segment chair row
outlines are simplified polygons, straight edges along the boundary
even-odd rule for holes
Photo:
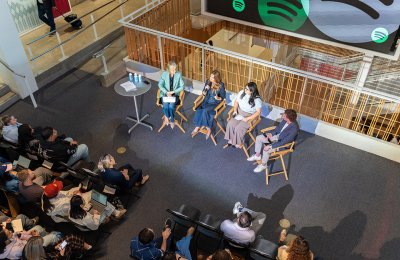
[[[196,254],[199,253],[210,255],[219,249],[228,247],[232,251],[241,255],[246,259],[252,258],[253,259],[275,259],[276,255],[277,255],[278,245],[259,236],[252,244],[241,244],[225,236],[220,229],[221,220],[209,214],[202,216],[200,210],[183,204],[176,212],[167,208],[167,212],[170,213],[174,223],[171,231],[178,237],[183,236],[186,229],[190,227],[195,227],[195,232],[192,241],[193,248]]]

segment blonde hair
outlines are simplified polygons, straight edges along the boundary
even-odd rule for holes
[[[22,169],[24,170],[19,170],[21,171],[17,172],[17,176],[18,178],[21,182],[25,182],[28,178],[29,174],[29,170],[27,169]]]
[[[175,61],[173,60],[172,60],[168,62],[167,67],[168,71],[170,68],[170,67],[174,67],[177,68],[177,65]]]
[[[112,167],[111,162],[111,158],[112,160],[113,156],[109,154],[107,154],[101,157],[100,158],[98,164],[98,169],[103,172],[106,170],[104,169],[110,168]]]
[[[43,246],[43,238],[39,236],[34,236],[30,238],[24,248],[24,250],[25,258],[28,260],[37,260],[46,259],[46,255]]]

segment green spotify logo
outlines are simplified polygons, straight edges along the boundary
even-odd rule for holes
[[[384,28],[380,27],[375,29],[374,29],[371,34],[371,39],[376,43],[381,43],[385,42],[388,38],[389,36],[389,32]]]
[[[233,0],[232,4],[233,8],[236,12],[242,12],[245,8],[245,2],[242,0]]]
[[[307,19],[309,12],[309,0],[258,0],[258,8],[259,14],[261,18],[265,25],[273,27],[290,31],[295,31],[301,27]]]

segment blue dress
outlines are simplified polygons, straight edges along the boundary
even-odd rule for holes
[[[196,127],[199,127],[204,126],[210,128],[213,126],[213,125],[215,113],[214,109],[225,99],[226,95],[225,87],[223,82],[220,82],[220,86],[219,90],[215,91],[214,91],[210,88],[207,92],[204,99],[202,104],[200,105],[196,111],[194,118],[194,123]],[[216,100],[214,96],[218,96],[222,99],[220,100]],[[208,79],[205,84],[205,86],[208,85]]]

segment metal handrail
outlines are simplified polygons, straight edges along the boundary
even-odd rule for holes
[[[133,16],[129,15],[123,18],[118,21],[126,27],[130,28],[147,33],[160,37],[162,37],[193,46],[201,49],[202,48],[206,50],[212,51],[229,56],[268,67],[300,76],[315,80],[321,81],[321,82],[341,87],[348,90],[355,91],[361,94],[365,94],[370,95],[389,100],[395,102],[400,103],[400,98],[396,96],[369,89],[364,89],[354,84],[337,80],[327,77],[304,71],[290,67],[274,63],[257,58],[213,46],[209,46],[208,44],[201,43],[178,36],[138,25],[125,21],[125,18],[131,17]],[[154,8],[161,3],[153,7]]]
[[[19,76],[19,77],[23,78],[28,91],[30,97],[34,107],[37,108],[37,104],[32,91],[29,84],[28,85],[27,77],[24,75],[18,73],[13,70],[6,62],[1,59],[0,58],[0,63],[5,67],[11,72],[15,75]]]
[[[64,28],[74,22],[84,17],[85,17],[90,14],[106,6],[113,2],[117,1],[115,0],[111,0],[111,1],[104,4],[98,7],[83,15],[70,22],[69,23],[64,25],[57,29],[60,30]],[[41,36],[25,44],[27,45],[31,45],[31,44],[40,40],[46,37],[50,34],[58,30],[54,30]]]
[[[30,61],[33,61],[42,56],[50,52],[64,44],[70,41],[79,35],[92,26],[96,23],[101,20],[109,14],[121,6],[128,2],[128,0],[125,0],[125,1],[115,7],[105,14],[100,17],[95,21],[91,23],[87,26],[76,33],[66,40],[63,41],[53,47],[42,53],[32,58]]]

